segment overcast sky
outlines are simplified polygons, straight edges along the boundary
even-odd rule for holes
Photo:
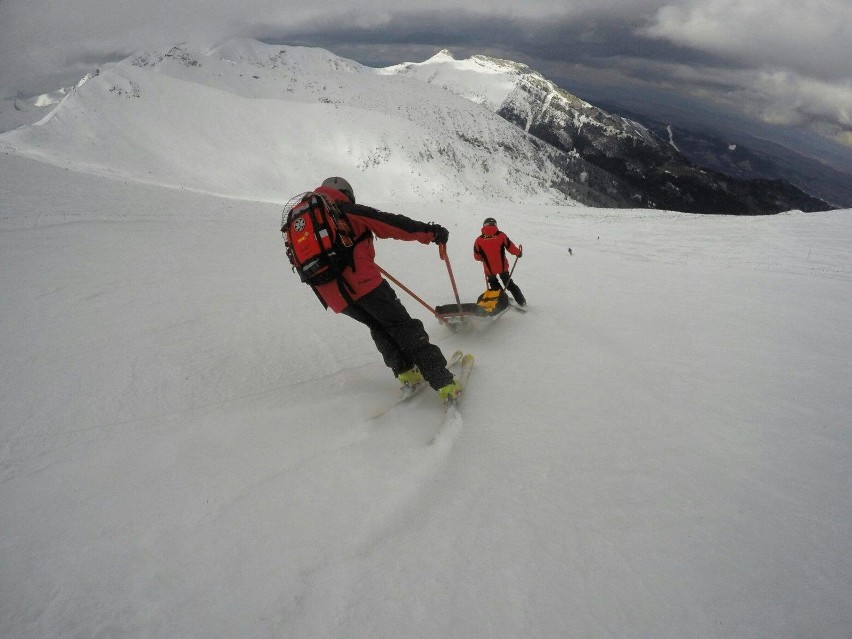
[[[636,96],[648,101],[662,95],[737,113],[763,122],[809,130],[852,150],[852,0],[468,0],[461,11],[457,0],[420,0],[409,4],[400,0],[315,0],[309,3],[291,0],[178,0],[0,0],[0,97],[27,97],[71,84],[100,64],[125,57],[138,50],[190,41],[213,45],[232,36],[246,36],[277,43],[314,45],[373,66],[426,59],[443,47],[461,57],[480,52],[522,61],[569,89],[579,87],[598,95]]]

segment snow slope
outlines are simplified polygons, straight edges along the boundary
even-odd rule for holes
[[[451,334],[404,293],[402,299],[445,352],[461,347],[478,355],[461,427],[428,446],[441,412],[432,393],[375,421],[369,416],[395,398],[395,384],[360,325],[325,311],[288,269],[277,227],[280,205],[262,202],[263,186],[246,201],[83,173],[0,153],[0,637],[656,637],[848,637],[852,622],[852,499],[848,381],[852,375],[852,212],[738,218],[549,206],[400,204],[393,210],[448,225],[454,272],[466,300],[482,291],[481,271],[468,254],[482,218],[491,214],[526,249],[515,275],[530,302],[529,314],[507,314],[494,325]],[[380,241],[379,262],[432,304],[452,300],[447,276],[433,246]],[[120,167],[151,166],[148,147],[132,158],[115,153]],[[364,203],[386,198],[386,193],[352,179]],[[95,157],[86,139],[75,139],[75,158]],[[209,158],[198,175],[218,170]]]
[[[0,135],[0,637],[645,637],[848,637],[852,621],[850,378],[852,371],[852,218],[849,211],[739,218],[557,206],[546,185],[556,160],[491,112],[503,82],[497,72],[480,100],[389,70],[370,70],[325,52],[235,40],[213,51],[187,46],[135,56],[84,81],[42,122]],[[526,251],[515,276],[531,303],[530,311],[452,334],[402,292],[403,300],[446,353],[460,347],[477,353],[477,365],[460,420],[432,445],[441,410],[431,393],[376,420],[370,417],[394,400],[396,387],[361,325],[325,311],[288,268],[277,229],[282,201],[335,172],[351,180],[361,201],[448,226],[454,273],[466,301],[482,292],[482,273],[469,254],[481,220],[491,214]],[[433,246],[385,241],[378,243],[378,262],[433,305],[453,301],[449,280]],[[466,63],[430,60],[456,79]]]
[[[461,60],[455,59],[449,51],[444,50],[422,63],[404,63],[379,70],[379,72],[413,78],[445,90],[478,104],[493,112],[510,111],[528,131],[536,125],[548,120],[552,122],[555,136],[570,149],[573,145],[565,129],[580,130],[586,125],[599,127],[605,137],[628,137],[655,148],[660,143],[646,128],[634,121],[607,113],[561,88],[553,82],[521,63],[480,55]]]

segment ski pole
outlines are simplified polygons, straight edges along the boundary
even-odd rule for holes
[[[499,275],[494,275],[499,287],[504,290],[506,290],[511,282],[513,272],[516,265],[518,261],[518,256],[516,256],[506,281],[504,283]],[[486,276],[486,284],[488,281],[488,276]]]
[[[520,255],[516,255],[514,261],[508,277],[506,282],[506,286],[508,286],[510,282],[511,284],[512,275],[514,271],[516,265],[517,265]],[[521,252],[522,254],[522,245],[518,245]]]
[[[390,274],[380,266],[377,264],[379,271],[386,277],[402,289],[418,302],[430,311],[440,322],[450,326],[449,322],[438,312],[434,308],[430,306],[418,296],[401,282]]]
[[[459,316],[463,315],[462,305],[460,301],[460,298],[449,259],[446,248],[446,244],[439,244],[439,257],[445,262],[455,297],[458,306]]]

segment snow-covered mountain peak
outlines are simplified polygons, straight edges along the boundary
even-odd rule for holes
[[[235,38],[213,48],[200,47],[184,43],[160,50],[147,51],[130,57],[125,61],[133,66],[155,68],[160,72],[192,81],[200,81],[207,84],[226,83],[230,77],[248,74],[253,77],[259,69],[274,71],[279,75],[314,75],[319,76],[330,73],[362,73],[366,68],[356,62],[342,58],[324,49],[281,45],[271,45],[247,38]],[[187,69],[197,71],[204,67],[208,68],[204,72],[187,74],[182,70]]]
[[[588,103],[574,96],[523,63],[482,55],[475,55],[460,61],[450,56],[443,56],[442,52],[421,63],[410,63],[389,67],[384,71],[415,77],[426,82],[440,86],[470,100],[480,103],[495,111],[500,109],[513,93],[520,89],[527,92],[531,89],[564,103],[578,108],[592,107]]]
[[[330,174],[344,175],[374,200],[440,200],[573,202],[553,185],[564,182],[564,166],[574,161],[534,139],[492,111],[441,87],[412,76],[371,69],[321,49],[270,45],[238,38],[211,49],[186,44],[137,54],[104,68],[65,100],[42,126],[22,128],[0,136],[2,147],[65,167],[240,198],[280,200],[311,187]]]
[[[690,165],[672,148],[639,124],[589,105],[524,64],[478,55],[460,61],[444,50],[423,62],[373,69],[321,49],[267,44],[236,38],[212,48],[185,43],[167,48],[139,53],[95,72],[40,121],[0,136],[0,148],[74,169],[248,199],[281,200],[314,185],[329,174],[344,175],[376,200],[424,200],[581,202],[598,206],[642,206],[694,211],[717,210],[763,212],[823,206],[775,188],[727,183]]]
[[[382,72],[411,77],[447,90],[466,99],[482,105],[495,112],[515,88],[520,78],[519,71],[508,64],[500,64],[494,59],[483,56],[475,56],[460,60],[456,59],[445,49],[422,63],[408,63],[388,67]]]
[[[437,62],[449,60],[455,60],[455,58],[451,51],[447,49],[443,49],[440,51],[427,61]]]
[[[444,51],[421,63],[407,63],[386,68],[384,72],[412,77],[443,88],[497,112],[508,103],[515,103],[526,96],[532,95],[542,102],[546,99],[548,105],[577,109],[595,109],[591,105],[563,89],[523,63],[482,55],[476,55],[461,60],[453,58],[448,52]]]

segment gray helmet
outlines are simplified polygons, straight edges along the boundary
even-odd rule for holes
[[[341,177],[329,177],[323,181],[322,186],[336,189],[348,197],[353,204],[355,203],[354,191],[348,181]]]
[[[483,225],[484,226],[488,226],[490,225],[497,226],[497,223],[494,217],[489,217],[484,220]]]

